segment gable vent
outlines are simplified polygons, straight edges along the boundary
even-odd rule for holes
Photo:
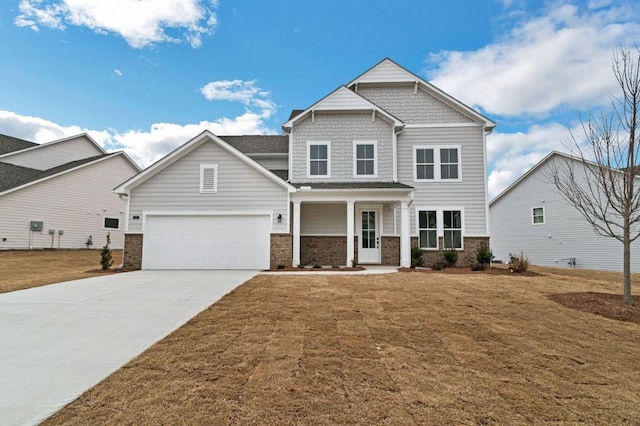
[[[200,166],[200,193],[206,193],[217,192],[217,171],[218,167],[217,164],[207,164]]]

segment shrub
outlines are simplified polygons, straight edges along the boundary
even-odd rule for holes
[[[279,269],[285,269],[285,265],[283,264],[278,264],[276,268]]]
[[[85,242],[86,248],[89,249],[93,244],[93,240],[91,235],[90,235]]]
[[[106,245],[102,247],[101,252],[100,251],[101,258],[100,262],[103,270],[108,270],[111,266],[113,264],[112,255],[112,251],[109,247],[110,241],[110,233],[107,233],[107,238]]]
[[[458,259],[458,253],[455,249],[451,248],[447,249],[445,249],[443,253],[443,257],[446,262],[449,266],[452,266],[456,264]]]
[[[510,254],[510,264],[509,262],[511,272],[515,272],[518,273],[527,271],[529,264],[528,260],[523,252],[521,250],[520,257],[514,254]]]
[[[446,263],[442,261],[438,261],[433,264],[432,263],[431,269],[437,271],[439,271],[445,269],[447,265],[446,264]]]
[[[411,268],[413,269],[417,267],[420,267],[424,265],[424,257],[423,259],[424,254],[422,250],[418,247],[412,247],[411,252]]]
[[[492,252],[489,248],[486,243],[482,242],[478,250],[476,255],[476,259],[479,265],[480,264],[485,265],[490,263],[494,257]]]
[[[482,263],[475,263],[471,268],[472,271],[484,271],[486,268],[486,264]]]

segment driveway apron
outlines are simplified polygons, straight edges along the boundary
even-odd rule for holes
[[[255,275],[258,271],[138,271],[109,275],[0,294],[0,425],[32,425],[40,422],[96,384],[232,290]]]

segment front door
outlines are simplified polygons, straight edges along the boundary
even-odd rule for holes
[[[380,209],[376,207],[372,208],[360,208],[358,211],[358,223],[359,227],[358,240],[358,263],[369,264],[375,264],[380,263],[380,218]]]

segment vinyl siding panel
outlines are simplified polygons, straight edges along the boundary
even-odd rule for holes
[[[142,220],[144,211],[170,210],[175,211],[236,211],[241,210],[272,211],[273,232],[288,232],[288,221],[287,190],[213,142],[205,143],[163,170],[131,191],[129,232],[141,232],[143,227]],[[218,174],[217,193],[200,193],[200,164],[218,164]],[[283,215],[282,223],[277,223],[278,214]],[[140,216],[140,219],[133,219],[134,215]]]
[[[553,184],[547,181],[544,175],[548,162],[536,170],[490,206],[491,235],[490,244],[496,259],[508,262],[510,252],[519,254],[522,250],[532,264],[543,266],[560,267],[569,267],[567,259],[575,256],[578,268],[617,271],[622,271],[623,244],[612,238],[608,238],[597,235],[576,209],[561,197]],[[631,249],[632,258],[631,267],[633,272],[640,272],[640,242],[634,242]],[[533,207],[544,207],[545,224],[532,224],[532,211]]]
[[[338,203],[334,204],[326,203],[301,203],[301,235],[346,235],[347,231],[346,219],[347,209],[346,203]],[[393,219],[394,209],[388,204],[383,204],[381,209],[382,219],[382,226],[381,235],[394,235]],[[359,206],[356,202],[354,211],[357,211]],[[357,222],[354,217],[354,224]]]
[[[103,154],[94,144],[85,137],[80,137],[50,145],[44,145],[26,152],[18,153],[0,159],[0,161],[10,164],[41,170],[47,170],[66,163]]]
[[[13,248],[25,249],[29,248],[30,221],[44,221],[44,232],[32,232],[32,248],[51,248],[51,237],[48,233],[48,229],[63,230],[64,234],[60,237],[60,248],[84,248],[86,239],[91,235],[94,243],[92,248],[101,248],[106,242],[106,234],[110,231],[112,248],[123,248],[123,239],[126,202],[113,192],[113,188],[138,172],[122,155],[114,155],[96,164],[90,165],[4,195],[0,197],[0,248],[5,249]],[[103,229],[104,217],[116,218],[120,219],[120,229]],[[58,248],[58,236],[56,232],[54,246]],[[96,267],[100,259],[96,256]],[[2,242],[3,236],[8,241]]]
[[[464,231],[466,236],[487,236],[487,228],[484,163],[483,138],[481,127],[439,127],[437,128],[414,128],[406,129],[398,137],[398,175],[399,181],[415,188],[413,207],[423,206],[434,207],[459,207],[464,209]],[[462,182],[414,182],[413,169],[413,147],[417,145],[448,145],[461,145],[461,152]],[[410,233],[417,236],[415,214],[415,208],[411,208]]]
[[[412,82],[416,81],[416,77],[392,62],[385,60],[374,67],[355,80],[360,83],[396,82]]]

